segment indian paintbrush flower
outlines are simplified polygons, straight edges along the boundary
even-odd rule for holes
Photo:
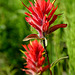
[[[34,6],[33,3],[29,1],[29,3],[32,5],[28,7],[26,5],[25,6],[23,2],[22,2],[24,6],[28,9],[30,13],[25,12],[25,14],[29,17],[25,17],[26,21],[34,28],[39,32],[39,37],[42,38],[43,38],[43,33],[48,34],[49,34],[54,31],[58,29],[59,28],[63,28],[67,26],[67,24],[58,24],[51,27],[50,27],[53,22],[54,24],[54,22],[57,18],[59,15],[61,15],[61,14],[55,15],[57,14],[54,14],[57,9],[57,5],[55,8],[54,4],[55,0],[51,3],[50,0],[47,1],[47,2],[44,0],[35,0]]]
[[[38,41],[36,40],[33,41],[29,43],[31,44],[28,44],[28,49],[26,45],[22,45],[25,49],[26,51],[23,53],[27,56],[23,58],[27,61],[27,65],[23,67],[28,69],[21,69],[24,71],[28,74],[31,75],[35,75],[35,74],[39,75],[37,74],[41,73],[47,69],[48,69],[49,66],[48,65],[44,67],[41,66],[43,65],[45,61],[45,57],[43,55],[44,49],[40,42],[38,44]]]
[[[23,58],[28,62],[26,64],[28,65],[24,66],[24,69],[21,69],[27,73],[25,74],[34,75],[38,75],[43,73],[41,72],[43,72],[49,68],[50,72],[50,75],[52,75],[52,73],[50,69],[51,67],[49,60],[48,54],[46,48],[47,44],[46,46],[45,34],[49,34],[56,30],[60,28],[63,28],[67,26],[67,24],[59,24],[52,26],[50,25],[53,24],[55,20],[56,20],[59,15],[60,15],[62,14],[55,15],[57,14],[54,14],[57,9],[57,5],[55,8],[54,4],[56,0],[52,1],[54,2],[50,2],[50,0],[47,1],[47,2],[44,0],[35,0],[34,6],[33,3],[29,1],[29,2],[31,6],[27,7],[22,1],[22,3],[29,11],[30,13],[25,12],[25,14],[29,17],[25,17],[26,21],[34,28],[38,31],[39,35],[39,36],[35,34],[31,34],[26,37],[23,41],[25,41],[37,38],[38,39],[43,39],[43,41],[44,49],[43,47],[40,42],[39,44],[37,40],[32,41],[29,45],[28,43],[28,48],[26,45],[22,45],[25,49],[26,51],[24,53],[26,57]],[[43,67],[42,67],[45,62],[45,56],[43,56],[43,53],[45,49],[46,58],[47,56],[48,65]]]

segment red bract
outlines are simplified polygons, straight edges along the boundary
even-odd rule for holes
[[[59,14],[57,15],[53,15],[55,12],[57,8],[57,7],[54,6],[54,4],[55,0],[54,0],[52,4],[50,1],[50,0],[47,1],[47,2],[44,0],[36,0],[33,6],[32,2],[29,1],[29,3],[32,5],[28,7],[26,5],[25,6],[23,2],[23,4],[29,11],[31,14],[30,14],[26,12],[25,14],[30,17],[25,17],[26,21],[34,28],[39,32],[39,36],[42,37],[43,37],[43,33],[49,34],[49,31],[51,33],[52,32],[59,28],[63,28],[67,26],[67,24],[62,24],[58,25],[60,24],[53,26],[50,30],[50,25],[56,20]],[[50,12],[50,13],[49,14],[49,12]]]
[[[41,73],[47,69],[48,69],[49,66],[48,65],[44,67],[41,66],[44,64],[45,58],[43,55],[44,48],[43,47],[40,43],[37,42],[37,40],[32,41],[29,45],[28,43],[28,49],[25,44],[24,46],[23,44],[23,48],[24,47],[26,51],[23,53],[27,56],[23,58],[27,61],[27,65],[23,67],[28,69],[23,69],[23,71],[24,71],[28,74],[30,75],[34,75],[40,73],[41,71]]]

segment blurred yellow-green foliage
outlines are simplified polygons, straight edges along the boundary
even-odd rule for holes
[[[23,56],[21,52],[20,53],[20,49],[22,49],[24,50],[22,46],[20,45],[23,44],[28,44],[28,42],[22,42],[23,38],[24,38],[28,35],[32,33],[36,33],[35,30],[31,31],[31,27],[29,25],[25,20],[25,16],[24,12],[28,12],[28,11],[22,4],[20,0],[0,0],[0,75],[25,75],[25,72],[23,72],[22,73],[21,68],[23,68],[23,63],[26,61],[22,59],[22,55]],[[54,32],[45,38],[49,39],[48,40],[48,46],[47,48],[49,56],[50,62],[50,63],[55,61],[57,59],[61,57],[69,55],[69,59],[59,61],[61,62],[59,63],[54,67],[53,71],[53,75],[75,75],[75,0],[56,0],[55,6],[58,5],[58,8],[56,12],[54,13],[58,14],[63,13],[62,16],[57,17],[59,18],[52,24],[54,25],[62,23],[67,23],[67,27],[63,29],[64,28],[61,28]],[[29,6],[28,0],[21,0],[23,1],[25,5]],[[49,71],[47,71],[42,74],[44,75],[49,75]],[[32,1],[33,3],[33,0],[29,0]]]

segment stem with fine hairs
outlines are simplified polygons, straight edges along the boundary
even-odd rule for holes
[[[45,43],[45,38],[43,41],[43,43],[44,47],[46,56],[47,58],[48,63],[49,67],[50,75],[52,75],[52,71],[50,69],[50,64],[48,55],[48,51],[47,51]],[[43,36],[45,37],[45,34],[43,32]]]

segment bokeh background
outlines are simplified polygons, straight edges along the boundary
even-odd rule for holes
[[[25,61],[26,62],[22,57],[23,55],[20,51],[20,49],[24,50],[24,47],[23,49],[22,44],[26,44],[27,46],[28,42],[23,42],[22,40],[28,35],[32,33],[37,33],[33,28],[29,26],[29,25],[25,20],[25,15],[24,13],[29,11],[22,5],[22,4],[20,0],[0,0],[0,75],[26,75],[25,72],[21,71],[21,67],[22,69]],[[59,58],[64,57],[62,56],[67,56],[68,54],[69,58],[69,59],[62,60],[54,67],[52,71],[53,71],[53,75],[75,75],[75,0],[56,0],[55,6],[58,5],[58,8],[56,12],[54,13],[58,14],[62,13],[62,15],[58,17],[58,19],[52,24],[54,25],[58,24],[63,23],[67,24],[67,27],[63,29],[64,28],[61,28],[57,30],[45,38],[49,39],[48,40],[48,45],[47,49],[49,54],[49,58],[50,62],[53,62]],[[25,5],[30,6],[29,2],[28,1],[28,0],[21,0],[23,1]],[[42,74],[44,75],[49,75],[49,71],[47,71]],[[29,0],[31,1],[34,3],[34,1],[33,0]],[[52,0],[51,1],[52,3]]]

